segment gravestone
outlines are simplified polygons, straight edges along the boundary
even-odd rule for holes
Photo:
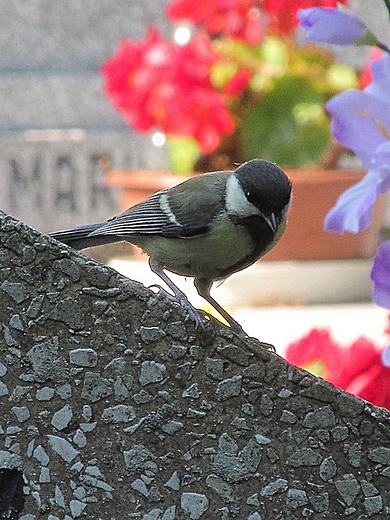
[[[99,159],[108,159],[115,168],[159,167],[166,166],[165,150],[152,146],[150,137],[137,135],[126,125],[105,96],[99,68],[113,53],[122,38],[143,39],[149,24],[157,24],[166,37],[170,37],[172,31],[164,17],[165,0],[146,2],[142,0],[117,0],[53,2],[49,0],[16,0],[2,4],[0,21],[0,176],[2,187],[0,191],[0,208],[45,232],[86,222],[105,220],[118,211],[116,194],[104,185],[105,169]]]
[[[390,413],[386,410],[377,408],[289,364],[256,339],[238,336],[212,318],[197,330],[180,306],[109,269],[8,217],[0,219],[0,518],[31,520],[70,520],[80,518],[163,520],[231,519],[250,520],[322,518],[380,519],[390,517]]]

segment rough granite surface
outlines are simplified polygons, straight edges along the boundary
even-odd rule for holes
[[[390,414],[385,410],[376,408],[287,363],[256,340],[239,338],[214,320],[198,331],[182,309],[167,299],[8,217],[0,219],[0,518],[31,520],[70,520],[80,518],[109,520],[240,519],[244,520],[348,518],[358,519],[390,517]]]

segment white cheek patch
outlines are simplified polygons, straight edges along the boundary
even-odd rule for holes
[[[227,181],[226,186],[226,208],[229,214],[237,215],[241,217],[246,217],[254,215],[261,215],[261,211],[248,201],[242,188],[236,176],[232,174]]]

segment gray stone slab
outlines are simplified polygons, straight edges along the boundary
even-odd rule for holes
[[[373,406],[288,363],[254,338],[244,338],[212,319],[197,329],[182,307],[107,268],[7,217],[0,219],[0,364],[0,380],[5,390],[0,399],[0,517],[25,520],[86,518],[90,519],[195,520],[340,519],[388,518],[390,513],[390,450],[389,446],[390,412]],[[93,363],[74,364],[74,350],[83,348],[95,351]],[[145,341],[140,333],[141,327],[159,328],[163,333]],[[221,374],[210,373],[210,358],[223,364]],[[32,317],[29,305],[39,297],[41,303]],[[12,328],[17,315],[25,330]],[[44,388],[45,399],[37,398]],[[123,391],[117,392],[119,380]]]
[[[124,122],[122,117],[113,107],[103,92],[103,80],[98,71],[88,72],[82,72],[65,74],[51,73],[12,73],[0,75],[0,128],[2,132],[28,129],[57,128],[70,128],[79,127],[87,129],[128,128]]]
[[[167,0],[154,0],[150,1],[140,0],[68,0],[64,2],[57,0],[14,0],[10,1],[2,0],[0,10],[0,71],[40,70],[45,69],[54,71],[63,70],[81,70],[95,68],[108,58],[116,47],[120,39],[125,37],[140,38],[144,37],[146,26],[151,23],[159,25],[168,35],[170,28],[164,16],[164,10]]]
[[[104,183],[105,171],[101,166],[100,159],[103,155],[110,157],[112,165],[117,168],[133,168],[137,167],[156,168],[166,166],[165,151],[152,146],[147,136],[134,135],[129,129],[122,132],[112,132],[90,133],[80,130],[55,130],[40,132],[29,132],[0,137],[0,177],[1,181],[0,200],[0,208],[17,217],[24,220],[37,229],[46,232],[90,222],[105,220],[119,211],[116,191],[108,188]]]
[[[10,213],[43,231],[47,231],[105,219],[118,211],[116,195],[104,186],[104,173],[99,166],[99,157],[104,154],[110,156],[115,167],[167,167],[167,162],[163,151],[150,146],[148,138],[135,134],[115,111],[103,93],[103,81],[99,71],[100,65],[110,57],[123,37],[143,39],[148,25],[156,24],[168,38],[174,26],[165,19],[164,10],[168,0],[69,0],[65,2],[49,0],[0,0],[0,208]],[[386,41],[388,21],[382,0],[353,0],[352,7],[369,21],[381,37]],[[364,55],[359,47],[357,51],[361,66]],[[36,133],[37,128],[45,133]]]

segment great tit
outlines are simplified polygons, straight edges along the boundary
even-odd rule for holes
[[[202,323],[199,312],[193,308],[185,296],[169,278],[165,270],[187,277],[194,277],[194,284],[200,296],[209,302],[229,324],[233,332],[243,333],[243,328],[209,294],[214,281],[221,281],[254,263],[274,246],[284,232],[291,195],[291,182],[283,171],[273,163],[255,158],[243,164],[233,171],[218,171],[193,177],[169,189],[163,190],[103,223],[92,224],[52,233],[52,237],[76,249],[81,249],[114,242],[127,241],[139,247],[148,255],[151,270],[159,276],[173,292],[173,299],[185,307],[198,326]]]

